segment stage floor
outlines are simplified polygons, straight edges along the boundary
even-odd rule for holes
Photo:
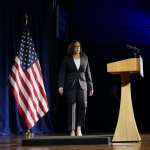
[[[22,142],[24,139],[24,137],[22,136],[0,136],[0,150],[38,150],[150,150],[150,134],[146,133],[148,134],[141,134],[142,141],[138,143],[113,143],[113,144],[109,142],[110,143],[90,144],[74,144],[70,145],[64,144],[42,145],[22,146]],[[55,139],[59,138],[68,139],[69,137],[65,135],[63,137],[63,135],[59,137],[55,136],[41,136],[41,138],[50,138]],[[95,138],[95,135],[89,135],[81,137],[79,137],[84,139],[89,138],[93,138],[92,136]],[[111,135],[99,135],[100,136],[108,137]],[[38,135],[37,137],[36,135],[35,138],[39,139]],[[78,139],[80,138],[76,137],[74,138]]]

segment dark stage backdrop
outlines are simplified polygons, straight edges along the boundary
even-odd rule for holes
[[[67,119],[66,104],[64,98],[59,96],[57,92],[57,77],[61,61],[66,52],[67,45],[72,39],[76,39],[82,42],[83,49],[89,57],[95,92],[93,97],[88,97],[88,107],[87,112],[85,132],[89,133],[96,132],[102,133],[107,132],[114,132],[118,115],[120,100],[120,77],[107,74],[106,67],[106,63],[132,57],[133,57],[133,52],[126,48],[126,44],[130,44],[136,46],[141,49],[141,54],[144,60],[144,78],[141,78],[140,75],[134,75],[131,77],[132,89],[132,98],[136,121],[140,132],[146,132],[150,131],[150,127],[148,114],[150,113],[149,104],[149,80],[150,73],[149,69],[150,59],[149,51],[150,47],[150,19],[149,3],[142,0],[126,0],[122,1],[118,0],[93,0],[71,0],[68,2],[65,0],[44,0],[21,0],[23,1],[15,0],[5,0],[4,2],[0,2],[0,83],[0,135],[8,135],[12,133],[23,133],[26,129],[19,115],[13,98],[10,92],[8,81],[8,76],[10,72],[18,46],[20,38],[20,35],[23,29],[24,18],[23,17],[25,13],[28,13],[29,19],[29,25],[32,36],[35,43],[37,53],[38,53],[44,77],[44,81],[48,98],[50,109],[49,113],[42,119],[37,124],[33,129],[33,133],[62,133],[67,132]],[[59,4],[59,12],[57,7]]]
[[[56,22],[55,21],[55,13],[52,2],[48,1],[41,1],[43,0],[35,1],[25,0],[21,1],[17,0],[13,1],[6,0],[0,2],[0,58],[0,135],[8,135],[14,133],[18,134],[23,133],[26,129],[16,107],[15,101],[9,89],[8,76],[11,70],[11,68],[14,62],[15,55],[20,43],[21,34],[23,30],[23,26],[25,22],[24,18],[24,14],[27,13],[28,15],[28,23],[33,40],[35,44],[35,48],[39,58],[44,78],[44,82],[46,90],[49,106],[50,111],[40,120],[32,130],[35,133],[50,133],[54,132],[54,117],[53,119],[54,108],[53,101],[56,94],[56,90],[55,83],[56,79],[57,53],[56,49],[57,45],[55,35]]]

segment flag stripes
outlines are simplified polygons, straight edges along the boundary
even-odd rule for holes
[[[48,112],[49,108],[48,109],[48,104],[45,91],[44,86],[42,75],[40,65],[38,61],[38,60],[30,66],[27,70],[23,70],[20,64],[20,61],[18,57],[16,56],[15,60],[15,64],[12,68],[12,73],[10,76],[10,82],[12,86],[13,89],[13,93],[17,102],[19,109],[19,111],[26,124],[29,129],[32,128],[39,119],[39,118],[44,116],[44,114]]]

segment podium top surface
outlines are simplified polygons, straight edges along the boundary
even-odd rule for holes
[[[140,73],[142,70],[143,69],[141,64],[143,64],[142,61],[143,60],[139,57],[140,58],[131,58],[118,61],[109,63],[107,65],[107,72],[113,74],[119,74],[124,72],[135,73]]]

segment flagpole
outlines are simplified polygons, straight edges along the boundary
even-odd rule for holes
[[[27,129],[26,134],[25,132],[25,137],[26,139],[30,139],[32,137],[32,133],[31,129]],[[28,23],[28,16],[26,12],[25,17],[25,25],[29,24]]]

